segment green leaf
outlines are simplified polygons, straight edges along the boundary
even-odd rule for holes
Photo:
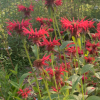
[[[100,72],[97,72],[96,74],[95,72],[95,76],[100,79]]]
[[[87,100],[100,100],[100,97],[96,96],[91,96],[86,99]]]
[[[25,78],[32,73],[26,73],[24,74],[23,74],[19,80],[19,86],[21,87]]]
[[[88,87],[86,88],[87,94],[89,94],[95,90],[95,88],[93,87]]]
[[[10,82],[15,88],[19,89],[19,84],[17,84],[17,83],[10,80]]]
[[[31,47],[33,52],[36,58],[37,58],[38,54],[38,49],[36,45],[32,46]]]
[[[63,86],[60,90],[59,92],[62,92],[68,89],[71,89],[73,87],[69,86]]]
[[[72,94],[73,92],[78,84],[78,83],[82,77],[83,76],[79,76],[75,82],[73,83],[72,81]]]
[[[62,49],[63,51],[64,47],[65,49],[68,44],[74,42],[72,41],[64,41],[60,47],[61,51]]]
[[[81,42],[80,38],[77,38],[77,42],[81,50]]]
[[[81,74],[85,73],[89,71],[95,72],[94,67],[93,66],[95,65],[90,64],[86,64],[88,65],[83,66],[81,72]]]

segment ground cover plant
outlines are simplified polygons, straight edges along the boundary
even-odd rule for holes
[[[69,6],[72,8],[70,9],[76,8],[67,3],[66,0],[37,0],[33,2],[32,0],[28,1],[20,0],[14,5],[12,2],[9,2],[14,6],[12,13],[8,8],[3,9],[5,13],[10,12],[11,16],[8,15],[6,16],[1,13],[0,38],[1,45],[0,50],[0,99],[3,100],[92,100],[97,99],[95,100],[100,100],[100,69],[100,23],[98,18],[92,19],[92,14],[87,15],[89,16],[84,16],[85,12],[82,14],[78,9],[78,14],[81,13],[82,15],[81,17],[77,15],[73,12],[68,11],[69,15],[66,12],[65,8]],[[88,3],[90,8],[93,1],[89,0],[86,2],[81,1],[83,7]],[[72,0],[71,3],[77,5],[79,1]],[[15,15],[14,19],[11,17]],[[38,6],[38,9],[35,7]],[[98,9],[97,13],[100,10]]]

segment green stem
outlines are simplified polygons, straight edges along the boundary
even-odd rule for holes
[[[30,59],[29,54],[26,47],[26,41],[27,40],[23,39],[23,43],[26,54],[29,61],[31,67],[34,73],[34,71],[33,66]],[[40,100],[41,100],[41,95],[39,87],[39,85],[35,72],[34,75],[36,82],[39,93]]]

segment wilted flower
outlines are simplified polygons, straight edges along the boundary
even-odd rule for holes
[[[33,6],[31,5],[28,7],[26,7],[22,5],[18,5],[17,4],[19,13],[20,11],[24,12],[25,17],[29,17],[31,12],[31,11],[35,11],[33,10]]]
[[[51,60],[49,59],[50,55],[49,55],[45,57],[45,54],[42,59],[38,59],[33,62],[34,65],[33,66],[39,69],[42,69],[43,67],[43,65],[48,65],[45,61]]]

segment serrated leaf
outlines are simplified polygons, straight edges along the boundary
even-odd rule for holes
[[[89,64],[85,65],[84,65],[81,70],[81,74],[85,73],[89,71],[95,72],[94,67],[93,66],[95,65]]]
[[[96,96],[91,96],[86,99],[87,100],[100,100],[100,97]]]

